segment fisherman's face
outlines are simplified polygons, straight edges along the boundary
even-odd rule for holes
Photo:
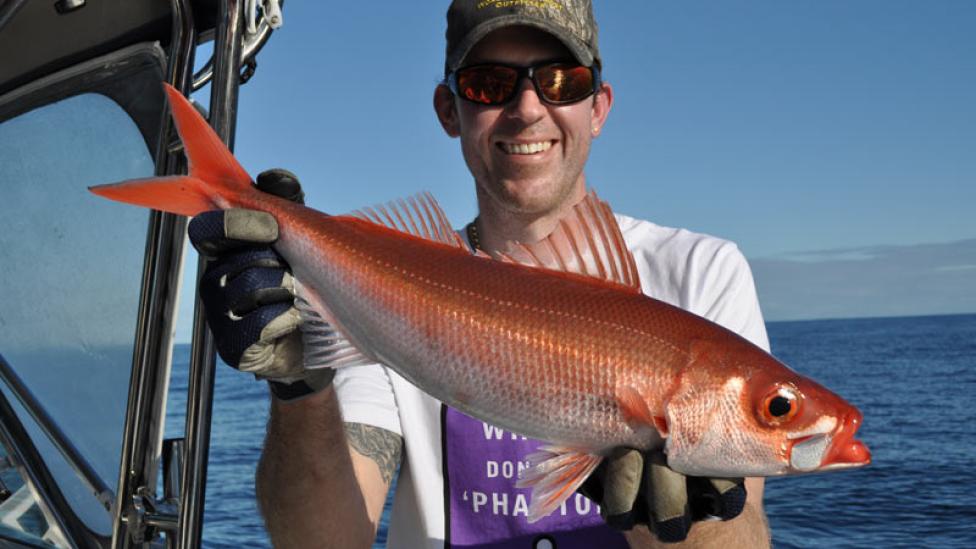
[[[529,78],[523,78],[515,98],[505,105],[485,106],[456,98],[442,86],[435,95],[435,105],[442,123],[449,135],[460,137],[465,160],[477,183],[480,200],[489,199],[493,207],[517,216],[535,216],[556,212],[580,199],[585,189],[584,165],[588,157],[591,140],[600,133],[612,103],[612,89],[605,83],[601,92],[576,103],[556,106],[542,102]],[[466,58],[464,65],[496,62],[517,66],[531,66],[544,61],[574,59],[568,49],[552,35],[530,27],[507,27],[489,34],[473,48]]]

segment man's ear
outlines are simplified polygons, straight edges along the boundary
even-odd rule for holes
[[[605,82],[601,84],[601,88],[598,93],[594,96],[591,119],[591,129],[593,138],[599,136],[606,121],[613,104],[613,90],[610,84]]]
[[[440,122],[444,130],[450,137],[455,138],[460,136],[460,124],[454,95],[446,85],[441,84],[436,87],[433,99],[434,108]]]

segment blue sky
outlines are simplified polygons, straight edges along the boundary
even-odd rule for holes
[[[606,79],[614,85],[616,101],[603,135],[596,141],[587,170],[589,183],[619,211],[670,226],[681,226],[735,240],[750,259],[803,251],[957,241],[976,237],[976,2],[944,0],[936,2],[888,0],[686,2],[595,0]],[[289,2],[284,9],[285,23],[259,55],[257,74],[241,90],[236,153],[251,173],[280,165],[300,175],[312,206],[333,214],[425,190],[432,191],[456,226],[467,222],[475,213],[473,183],[461,157],[458,141],[445,137],[431,108],[432,92],[443,70],[446,2]]]
[[[615,86],[616,103],[604,134],[596,143],[587,172],[590,183],[619,210],[670,226],[682,226],[734,239],[750,258],[808,249],[947,241],[976,237],[976,31],[976,2],[858,1],[669,2],[596,0],[606,78]],[[422,190],[434,192],[455,224],[465,222],[474,214],[473,184],[461,158],[458,143],[444,136],[431,109],[431,91],[442,73],[446,2],[302,2],[285,5],[285,24],[259,56],[257,74],[242,90],[236,152],[252,173],[277,165],[293,169],[305,182],[312,205],[329,212],[340,212]]]

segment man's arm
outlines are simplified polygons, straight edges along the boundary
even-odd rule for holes
[[[211,260],[200,282],[200,292],[220,355],[230,365],[268,380],[273,394],[268,430],[256,480],[257,500],[274,546],[371,547],[392,476],[400,459],[403,439],[393,432],[360,424],[343,424],[330,371],[303,369],[300,315],[293,305],[295,288],[286,263],[270,246],[278,237],[277,222],[267,213],[249,210],[210,211],[195,217],[189,224],[189,237],[195,248]],[[304,195],[295,175],[279,168],[258,174],[256,189],[302,204]]]
[[[741,514],[734,519],[727,521],[697,522],[690,531],[687,539],[679,543],[662,543],[645,526],[640,526],[624,533],[628,542],[633,549],[661,548],[674,549],[710,548],[725,549],[744,547],[759,549],[770,547],[770,533],[765,514],[762,508],[763,478],[746,478],[745,483],[747,491],[747,500]]]
[[[257,500],[274,547],[306,547],[369,548],[374,540],[388,489],[402,452],[402,440],[399,435],[383,429],[356,423],[342,424],[335,389],[331,387],[297,402],[283,402],[273,398],[268,431],[256,479]]]

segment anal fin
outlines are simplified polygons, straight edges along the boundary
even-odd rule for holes
[[[527,520],[531,523],[535,522],[549,515],[577,490],[604,458],[590,451],[562,446],[548,445],[540,447],[538,451],[527,457],[532,466],[522,471],[516,486],[520,488],[532,488],[531,501]]]

